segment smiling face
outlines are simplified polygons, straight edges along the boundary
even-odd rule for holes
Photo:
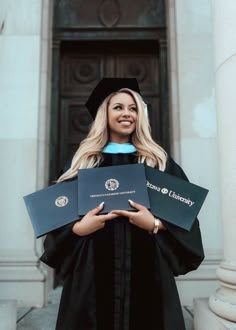
[[[121,92],[112,97],[108,105],[108,124],[110,136],[110,141],[118,143],[125,143],[129,141],[130,136],[134,131],[136,126],[137,116],[137,107],[133,97],[129,94]]]

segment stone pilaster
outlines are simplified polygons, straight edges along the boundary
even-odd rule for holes
[[[0,144],[1,154],[0,171],[1,179],[0,200],[2,201],[0,211],[1,226],[0,235],[0,291],[1,299],[7,300],[12,299],[17,300],[18,306],[42,306],[47,302],[47,290],[51,285],[49,271],[39,263],[39,256],[42,251],[42,240],[35,240],[30,221],[23,200],[23,196],[44,187],[47,183],[48,171],[48,155],[49,135],[48,130],[50,83],[50,61],[49,57],[50,49],[50,35],[52,15],[52,0],[40,0],[24,1],[10,0],[0,3],[0,50],[1,54],[0,97]]]
[[[225,0],[212,0],[213,19],[215,66],[216,92],[218,123],[219,149],[220,173],[221,188],[222,218],[224,226],[224,260],[217,271],[217,273],[220,283],[220,288],[210,297],[209,304],[212,311],[224,319],[231,321],[236,322],[236,258],[235,249],[236,227],[236,210],[235,206],[236,198],[236,144],[235,123],[236,117],[235,113],[236,95],[235,91],[236,77],[236,23],[235,19],[236,11],[236,2],[233,0],[223,1]]]
[[[217,271],[217,275],[221,286],[213,293],[209,300],[209,305],[210,309],[205,314],[210,322],[206,322],[198,323],[204,313],[200,313],[201,308],[198,301],[198,307],[195,313],[195,329],[203,330],[208,329],[236,329],[236,255],[235,251],[236,231],[236,141],[235,127],[236,117],[235,111],[236,99],[235,87],[236,83],[236,19],[236,4],[235,0],[212,0],[212,15],[213,25],[214,47],[215,80],[216,84],[216,99],[218,123],[218,136],[220,176],[221,202],[224,244],[224,258]],[[215,323],[213,327],[211,326],[213,318]]]

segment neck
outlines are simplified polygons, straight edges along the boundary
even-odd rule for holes
[[[122,142],[118,141],[120,142],[110,140],[109,143],[119,144],[123,144],[130,143],[129,141],[124,141]]]
[[[126,137],[126,136],[124,138],[120,137],[118,138],[111,137],[109,141],[110,142],[121,144],[128,143],[130,142],[129,138]]]

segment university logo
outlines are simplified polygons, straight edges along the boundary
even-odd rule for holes
[[[168,189],[166,188],[162,188],[161,191],[163,194],[167,194],[168,193]]]
[[[106,181],[105,184],[106,189],[110,191],[114,191],[114,190],[118,189],[119,185],[119,184],[118,180],[114,179],[110,179]]]
[[[55,205],[58,207],[63,207],[67,205],[69,201],[69,199],[65,196],[62,196],[58,197],[55,201]]]

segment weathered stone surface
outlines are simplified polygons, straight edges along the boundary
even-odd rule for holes
[[[0,330],[15,330],[16,328],[16,300],[0,300]]]

